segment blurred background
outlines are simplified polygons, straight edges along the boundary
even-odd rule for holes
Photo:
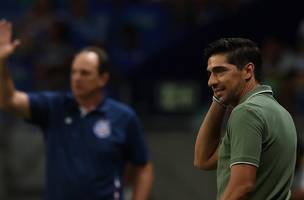
[[[194,141],[201,122],[211,101],[211,92],[207,87],[206,66],[203,59],[203,50],[208,43],[221,37],[247,37],[257,42],[263,54],[265,82],[273,87],[277,99],[294,117],[298,131],[299,142],[298,161],[293,189],[293,200],[304,199],[303,137],[304,121],[304,16],[300,1],[254,0],[52,0],[2,0],[0,4],[0,17],[13,22],[15,37],[20,38],[22,43],[10,60],[8,64],[18,89],[26,91],[53,90],[69,90],[69,73],[70,63],[75,52],[88,45],[98,45],[103,47],[109,52],[112,63],[111,81],[108,88],[109,95],[131,105],[137,112],[143,123],[155,169],[155,179],[151,200],[190,200],[215,199],[215,172],[206,172],[197,170],[193,166]],[[40,130],[0,111],[0,200],[35,200],[42,199],[44,187],[44,146]]]

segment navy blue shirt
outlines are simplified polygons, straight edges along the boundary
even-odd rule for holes
[[[142,165],[147,163],[148,159],[147,147],[144,138],[143,132],[136,114],[127,106],[114,100],[107,98],[93,111],[85,115],[82,115],[78,105],[71,94],[46,92],[29,94],[31,115],[31,122],[41,127],[44,133],[46,145],[47,162],[46,177],[47,181],[46,186],[46,200],[123,200],[122,185],[123,173],[126,162],[129,161],[133,164],[138,165]]]

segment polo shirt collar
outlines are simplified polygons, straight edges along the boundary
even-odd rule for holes
[[[92,111],[92,112],[96,111],[102,113],[106,113],[109,108],[110,107],[108,98],[107,97],[103,97],[105,98],[97,105],[96,109]],[[74,97],[70,94],[69,95],[70,101],[67,102],[66,106],[68,106],[70,111],[79,111],[79,106]]]
[[[95,110],[102,113],[106,113],[106,112],[109,108],[109,101],[107,97],[104,97],[104,98],[97,106]]]
[[[67,107],[70,112],[78,111],[79,109],[79,107],[76,101],[70,92],[69,94],[68,92],[67,97],[65,101],[65,107]]]
[[[94,112],[96,112],[104,114],[107,112],[110,107],[109,101],[108,98],[104,97],[104,98],[96,107],[96,108],[88,113],[87,114]]]
[[[272,95],[273,93],[272,88],[270,86],[266,85],[259,85],[257,86],[252,90],[246,94],[246,95],[241,98],[240,103],[242,103],[248,99],[249,99],[254,96],[258,94],[265,93],[271,94]]]

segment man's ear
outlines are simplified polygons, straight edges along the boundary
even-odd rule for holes
[[[110,76],[108,72],[105,72],[99,75],[99,83],[100,87],[105,87],[107,84],[109,80]]]
[[[253,76],[254,78],[254,72],[255,68],[254,64],[250,62],[251,63],[245,64],[247,65],[243,68],[244,74],[245,81],[246,80],[250,80]]]

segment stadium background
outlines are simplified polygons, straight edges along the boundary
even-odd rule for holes
[[[108,50],[112,63],[112,78],[108,89],[109,95],[128,103],[136,109],[144,125],[155,170],[155,180],[151,199],[156,200],[215,199],[215,172],[202,172],[193,168],[193,150],[196,133],[210,101],[210,91],[207,87],[207,79],[202,52],[206,44],[220,37],[247,37],[257,42],[263,52],[265,82],[273,86],[277,98],[292,114],[296,121],[299,135],[299,158],[303,157],[302,146],[304,103],[304,15],[299,1],[251,0],[89,0],[14,0],[6,1],[2,0],[0,4],[0,17],[12,21],[14,25],[15,37],[21,38],[22,44],[9,61],[9,67],[18,88],[26,91],[43,90],[67,90],[69,86],[69,64],[74,53],[86,45],[100,45]],[[44,147],[40,130],[6,114],[0,113],[0,199],[9,200],[32,200],[41,199],[44,186]],[[302,180],[295,178],[295,185]],[[296,172],[304,171],[300,166]]]

